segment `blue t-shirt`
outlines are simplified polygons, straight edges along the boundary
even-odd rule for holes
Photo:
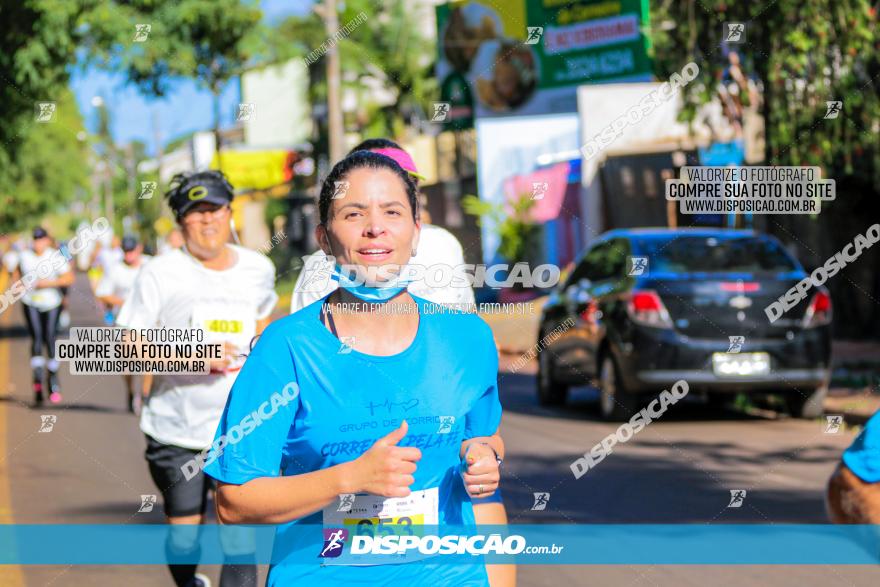
[[[411,491],[437,491],[439,525],[474,525],[472,505],[459,473],[461,441],[496,433],[502,415],[497,386],[497,355],[491,330],[478,315],[450,311],[435,312],[424,299],[416,298],[420,323],[414,340],[407,349],[393,356],[369,356],[345,346],[319,320],[323,299],[271,324],[261,335],[231,390],[216,436],[230,439],[221,456],[204,469],[209,476],[226,483],[243,484],[255,478],[303,474],[353,460],[407,419],[408,433],[397,446],[417,446],[422,452]],[[321,511],[279,527],[276,533],[268,585],[346,584],[351,585],[488,585],[484,566],[418,563],[371,566],[322,566],[317,555],[323,540]],[[290,402],[277,402],[287,386],[292,382],[298,386],[298,396]],[[259,408],[264,416],[258,426],[241,422]],[[309,524],[315,535],[307,547],[301,537],[303,524]],[[235,425],[247,435],[227,433]]]
[[[870,483],[880,482],[880,410],[869,419],[861,432],[850,446],[843,454],[843,460],[847,467],[857,476],[864,481]]]

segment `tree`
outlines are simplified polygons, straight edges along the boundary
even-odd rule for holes
[[[340,28],[350,25],[350,33],[338,40],[344,89],[358,96],[359,111],[355,113],[355,119],[347,122],[372,135],[399,136],[408,122],[416,116],[423,118],[437,92],[437,85],[433,72],[435,46],[422,32],[423,8],[398,0],[377,3],[370,0],[348,0],[339,13]],[[326,38],[321,17],[314,12],[303,16],[290,17],[279,24],[272,37],[272,58],[284,61],[292,57],[305,57],[331,40]],[[323,55],[309,65],[311,81],[309,94],[313,104],[326,103]],[[389,104],[377,102],[367,79],[377,82],[393,96]]]
[[[229,81],[243,72],[263,49],[261,20],[263,14],[255,3],[236,0],[190,0],[158,2],[147,0],[126,1],[116,0],[104,3],[105,10],[100,17],[91,19],[87,44],[93,59],[112,69],[122,69],[144,94],[159,97],[167,95],[178,77],[191,78],[213,94],[214,130],[218,151],[221,147],[220,132],[220,95]],[[136,29],[134,25],[149,25],[149,29]]]
[[[87,145],[78,139],[84,132],[82,120],[71,91],[65,88],[60,94],[56,90],[53,94],[56,106],[54,122],[40,123],[38,127],[29,129],[21,143],[15,147],[15,161],[5,169],[4,180],[8,187],[0,191],[0,233],[15,232],[29,227],[47,215],[62,208],[89,189],[87,158]]]
[[[462,202],[465,212],[479,218],[482,225],[483,219],[488,219],[494,227],[499,240],[498,252],[506,261],[513,263],[530,261],[530,255],[540,249],[540,227],[531,219],[531,210],[536,202],[529,193],[522,193],[512,202],[493,203],[482,200],[474,195],[465,195]]]
[[[688,106],[685,113],[692,118],[695,106],[712,99],[716,81],[727,65],[721,45],[722,22],[745,22],[746,43],[729,46],[739,52],[747,72],[752,72],[763,85],[763,111],[766,127],[766,164],[821,166],[824,177],[837,179],[837,200],[823,205],[819,216],[770,216],[767,228],[797,246],[806,265],[818,265],[880,216],[880,42],[877,35],[878,13],[868,0],[783,0],[755,3],[720,0],[665,1],[652,9],[656,75],[663,80],[693,59],[701,67],[701,77],[684,88]],[[859,263],[828,284],[835,298],[838,334],[862,335],[880,332],[880,311],[875,301],[880,298],[880,255],[873,249]],[[827,101],[843,101],[842,113],[835,119],[824,119]]]
[[[21,2],[6,2],[0,5],[0,17],[4,24],[0,31],[0,102],[4,105],[0,121],[0,232],[7,233],[30,225],[55,206],[68,202],[85,183],[86,151],[76,138],[83,129],[82,122],[73,99],[66,87],[69,66],[76,58],[75,49],[80,38],[81,24],[97,2],[66,2],[62,0],[26,0]],[[48,123],[35,122],[35,110],[37,102],[56,102],[55,121]]]
[[[88,159],[85,149],[60,148],[66,155],[80,154],[75,162],[65,158],[64,170],[51,152],[39,148],[44,144],[60,145],[62,124],[71,123],[69,139],[82,130],[82,125],[65,114],[76,107],[72,101],[63,109],[60,101],[69,78],[69,68],[84,56],[88,63],[98,63],[112,70],[123,70],[142,91],[153,96],[165,96],[176,76],[192,77],[214,94],[214,132],[219,131],[219,96],[228,80],[240,73],[259,49],[261,11],[254,3],[235,0],[156,2],[151,0],[115,1],[89,0],[26,0],[1,4],[0,15],[5,25],[0,32],[0,98],[4,106],[4,116],[0,118],[0,197],[7,205],[0,215],[0,229],[7,231],[32,222],[37,216],[74,196],[73,189],[61,195],[51,191],[76,182],[56,181],[46,172],[53,169],[62,174],[85,173]],[[34,122],[35,104],[46,100],[58,103],[58,122],[45,125]],[[136,25],[150,25],[146,39],[136,40]],[[23,151],[32,133],[38,133],[28,152]],[[44,202],[28,200],[29,194],[39,193]]]

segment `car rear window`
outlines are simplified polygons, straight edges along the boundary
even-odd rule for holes
[[[700,236],[679,236],[667,239],[642,239],[639,243],[639,248],[643,254],[649,258],[651,272],[717,272],[785,272],[797,270],[797,266],[789,254],[774,240],[759,237],[723,238]]]

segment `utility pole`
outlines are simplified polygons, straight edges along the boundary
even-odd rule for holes
[[[104,190],[105,201],[104,206],[105,215],[109,222],[111,227],[115,224],[115,210],[113,188],[113,180],[115,165],[117,160],[115,150],[112,146],[108,149],[107,160],[107,164],[104,179],[105,183]],[[112,138],[108,140],[112,141]]]
[[[156,145],[157,171],[157,186],[156,193],[160,194],[164,193],[162,182],[162,177],[163,149],[162,140],[158,110],[154,109],[152,113],[152,127],[155,145]]]
[[[113,198],[113,183],[114,171],[117,160],[117,155],[111,131],[111,115],[107,101],[100,96],[92,99],[92,104],[97,108],[98,116],[98,133],[103,145],[103,154],[106,165],[104,169],[103,183],[104,195],[104,213],[112,228],[115,220],[115,208]]]
[[[343,158],[345,149],[344,142],[343,116],[341,102],[341,77],[338,44],[332,41],[326,56],[327,70],[329,145],[331,166]],[[323,13],[328,38],[332,38],[338,31],[339,25],[335,0],[325,0]]]
[[[134,155],[134,151],[132,142],[129,142],[125,148],[126,158],[127,185],[129,197],[134,201],[136,201],[138,197],[136,186],[136,169]]]

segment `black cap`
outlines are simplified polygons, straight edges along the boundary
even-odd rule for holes
[[[138,245],[137,239],[133,236],[124,236],[121,242],[121,247],[124,252],[129,252],[135,249]]]
[[[32,236],[34,240],[47,237],[49,236],[47,231],[43,228],[39,226],[35,228],[34,227]]]
[[[178,218],[182,217],[190,208],[202,202],[207,202],[223,206],[230,204],[234,197],[234,188],[220,171],[212,170],[187,174],[178,174],[171,181],[171,188],[166,194],[170,206]]]

